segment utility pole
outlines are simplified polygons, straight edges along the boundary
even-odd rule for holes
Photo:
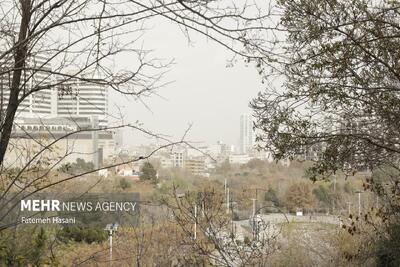
[[[230,192],[228,187],[227,190],[227,194],[226,195],[227,199],[226,203],[227,201],[227,214],[229,214],[230,210]]]
[[[332,207],[333,205],[332,210],[333,215],[336,207],[335,206],[336,196],[335,192],[336,194],[336,176],[334,173],[333,177],[334,176],[333,184],[333,188],[334,196],[332,205]]]
[[[253,198],[252,200],[253,202],[253,218],[255,216],[256,210],[256,200],[258,200]]]
[[[109,239],[109,266],[111,267],[112,265],[112,247],[113,235],[117,230],[119,225],[118,223],[115,223],[111,224],[107,224],[105,229],[104,230],[108,231]]]
[[[227,193],[227,180],[225,177],[224,182],[224,190],[226,196]]]
[[[334,183],[333,181],[334,187],[334,194],[336,191],[336,175],[334,175]]]
[[[110,266],[112,266],[112,234],[109,234],[109,258]]]
[[[361,195],[362,191],[360,190],[356,191],[357,194],[358,192],[358,215],[360,218],[361,212]]]
[[[256,212],[254,211],[258,209],[257,208],[258,194],[258,188],[255,189],[256,193],[255,198],[256,199],[255,206],[254,206],[253,207],[253,214]],[[253,202],[253,206],[254,204]]]
[[[348,204],[348,215],[352,214],[351,213],[351,207],[350,209],[351,205],[351,202],[347,202]]]
[[[197,205],[195,205],[194,208],[194,216],[195,220],[194,225],[194,240],[196,240],[197,236]]]

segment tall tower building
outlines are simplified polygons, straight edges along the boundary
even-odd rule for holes
[[[50,63],[48,65],[44,56],[36,55],[27,59],[26,68],[22,71],[20,88],[21,90],[19,98],[23,97],[23,94],[32,90],[38,90],[38,91],[30,94],[22,101],[18,108],[16,115],[18,117],[34,117],[41,118],[48,117],[55,114],[52,111],[52,96],[54,93],[54,89],[51,89],[52,80]],[[0,103],[1,113],[4,114],[8,104],[8,100],[10,96],[10,90],[12,79],[12,73],[7,71],[7,69],[11,69],[13,64],[11,60],[7,60],[7,64],[5,61],[0,62],[0,67],[1,71],[0,78]]]
[[[86,81],[76,79],[62,83],[58,88],[57,113],[59,117],[90,117],[97,116],[99,121],[99,126],[106,127],[108,122],[107,118],[108,110],[108,91],[105,85],[96,82],[96,80]]]
[[[246,154],[250,151],[253,146],[254,142],[253,122],[251,116],[247,114],[242,114],[240,117],[240,137],[239,152],[242,154]]]

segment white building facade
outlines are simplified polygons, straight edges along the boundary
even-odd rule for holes
[[[53,106],[56,99],[56,90],[51,88],[53,82],[51,72],[51,65],[49,64],[44,56],[37,55],[34,57],[28,58],[25,69],[22,72],[21,78],[19,99],[24,98],[24,100],[20,103],[15,117],[38,118],[46,118],[56,115]],[[0,103],[1,113],[4,114],[7,107],[10,94],[10,89],[12,81],[12,72],[11,70],[13,63],[11,59],[6,62],[0,62]],[[27,93],[38,90],[38,91],[30,94],[24,97],[24,93]]]
[[[99,121],[99,126],[106,127],[108,123],[107,115],[108,113],[108,91],[106,86],[97,79],[84,80],[77,79],[62,83],[58,88],[57,111],[58,116],[63,117],[88,117],[97,116]]]
[[[242,114],[240,117],[240,134],[239,153],[242,154],[248,154],[253,147],[254,143],[254,139],[253,122],[251,115],[246,114]]]

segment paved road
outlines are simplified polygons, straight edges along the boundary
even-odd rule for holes
[[[292,222],[298,222],[319,223],[325,223],[337,225],[340,225],[340,220],[338,216],[330,215],[324,215],[306,216],[308,215],[303,216],[299,216],[291,215],[291,214],[284,216],[286,215],[279,213],[275,213],[277,214],[273,214],[261,215],[261,218],[266,222],[274,223],[275,224],[279,223]]]
[[[340,218],[337,216],[329,215],[305,216],[285,215],[281,213],[277,213],[275,214],[259,215],[259,216],[267,226],[263,233],[270,235],[278,234],[280,227],[276,225],[289,222],[316,223],[323,223],[341,226]],[[236,234],[238,240],[243,240],[245,236],[251,234],[249,219],[238,221],[234,222]]]
[[[310,219],[310,216],[297,216],[293,215],[273,214],[268,214],[266,215],[260,215],[261,221],[265,222],[263,229],[262,228],[258,235],[258,240],[266,240],[273,237],[277,236],[281,234],[281,226],[286,223],[289,222],[320,223],[326,223],[340,226],[340,220],[338,216],[327,215],[323,216],[324,215],[312,216]],[[253,233],[252,232],[250,224],[249,219],[245,219],[247,220],[235,221],[233,223],[234,232],[235,236],[235,240],[239,240],[243,242],[246,236],[251,239]],[[228,259],[229,263],[228,266],[241,266],[240,261],[240,257],[235,254],[237,254],[235,249],[230,250],[228,246],[222,251],[215,251],[215,258],[221,258]],[[231,241],[229,232],[222,232],[220,236],[221,236],[221,244],[225,244],[225,239],[228,245]],[[223,258],[221,253],[225,256]],[[308,235],[307,231],[305,234]]]

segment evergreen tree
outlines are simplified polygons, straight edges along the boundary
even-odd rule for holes
[[[150,162],[145,162],[142,167],[141,170],[140,176],[140,180],[145,181],[150,181],[155,182],[157,178],[157,172],[153,166]]]

